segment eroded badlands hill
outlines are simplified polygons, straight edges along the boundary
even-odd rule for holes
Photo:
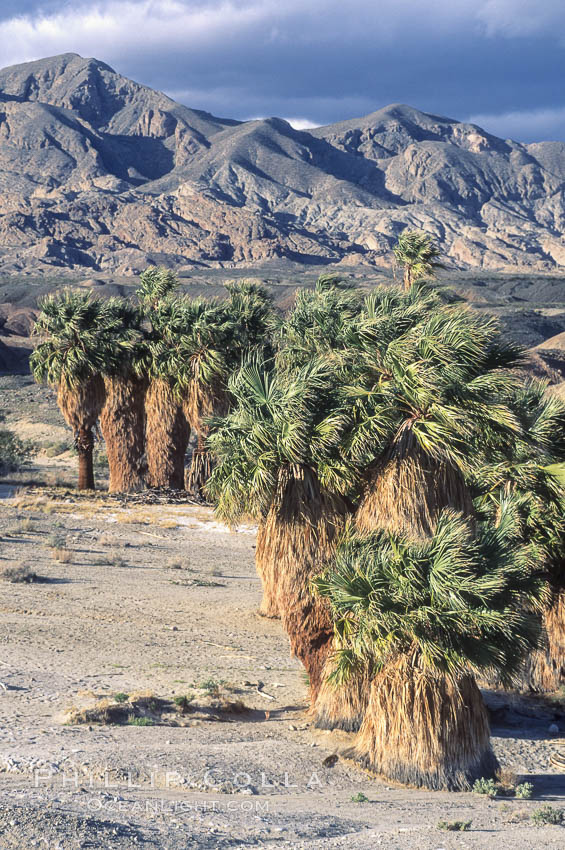
[[[75,265],[127,274],[156,261],[178,266],[255,263],[278,256],[302,262],[388,262],[391,246],[404,226],[423,228],[437,238],[451,265],[461,268],[520,268],[553,269],[565,264],[565,144],[548,142],[529,145],[498,139],[477,127],[395,104],[361,118],[304,132],[277,118],[245,122],[223,119],[179,105],[163,94],[125,78],[100,61],[67,54],[0,70],[0,271]]]

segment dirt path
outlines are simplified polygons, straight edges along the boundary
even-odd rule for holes
[[[535,783],[537,797],[530,801],[486,799],[469,794],[414,792],[378,783],[342,756],[332,768],[322,765],[327,755],[344,751],[350,738],[312,730],[304,713],[306,690],[300,665],[289,657],[288,642],[279,624],[256,615],[261,590],[253,566],[255,536],[252,527],[232,533],[214,521],[211,510],[187,505],[124,508],[108,499],[81,500],[61,493],[57,499],[7,494],[0,501],[0,571],[16,565],[28,566],[48,582],[33,584],[0,583],[0,850],[146,847],[163,849],[257,847],[370,850],[376,847],[425,849],[565,847],[565,827],[534,827],[528,817],[543,802],[565,807],[565,778],[548,767],[555,736],[548,732],[549,714],[536,721],[515,712],[504,727],[494,729],[494,743],[499,759]],[[219,711],[212,717],[188,713],[180,725],[68,725],[69,709],[95,705],[97,697],[119,694],[168,700],[217,694],[229,702],[241,700],[249,710],[239,714]],[[437,821],[472,820],[470,832],[454,833],[437,830]],[[351,801],[361,791],[368,802]]]

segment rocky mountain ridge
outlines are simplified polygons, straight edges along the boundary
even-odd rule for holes
[[[459,268],[555,270],[565,264],[565,143],[549,142],[527,145],[497,138],[477,127],[394,103],[365,117],[303,132],[278,118],[244,122],[220,118],[177,104],[167,96],[120,76],[102,61],[66,54],[0,70],[0,269],[4,272],[81,267],[124,274],[137,272],[151,262],[182,268],[209,266],[254,265],[276,257],[307,263],[389,263],[391,246],[404,227],[424,229],[437,239],[450,265]]]

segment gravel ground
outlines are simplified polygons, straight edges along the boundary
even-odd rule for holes
[[[0,850],[104,848],[251,848],[259,847],[368,850],[377,847],[428,850],[565,847],[565,827],[534,827],[529,815],[543,803],[565,807],[565,777],[549,767],[549,756],[565,726],[557,709],[506,695],[488,695],[497,719],[492,740],[500,761],[534,783],[537,794],[533,800],[499,799],[492,801],[475,795],[413,791],[380,783],[340,754],[350,745],[350,736],[312,730],[306,714],[306,690],[300,665],[289,657],[288,641],[279,623],[257,616],[260,588],[254,569],[255,530],[249,526],[232,533],[215,521],[209,508],[187,504],[124,505],[106,497],[81,498],[62,491],[28,490],[15,495],[4,486],[0,503],[0,572],[15,565],[28,566],[47,582],[0,586]],[[98,698],[122,693],[169,700],[187,694],[204,704],[215,689],[230,701],[242,700],[248,710],[242,713],[189,714],[181,726],[164,717],[161,726],[69,724],[69,710],[95,705]],[[439,831],[437,821],[472,820],[471,830],[461,833]],[[333,753],[340,755],[334,767],[324,767],[324,758]],[[361,791],[367,802],[351,801]],[[556,720],[560,732],[548,732]]]

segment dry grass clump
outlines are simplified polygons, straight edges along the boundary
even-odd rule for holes
[[[107,535],[101,535],[98,539],[98,544],[102,546],[109,546],[114,545],[114,538],[110,535],[105,534]]]
[[[67,722],[71,725],[93,724],[110,725],[128,725],[143,726],[164,725],[171,726],[186,725],[185,716],[191,715],[191,723],[195,718],[199,721],[225,721],[225,715],[246,713],[250,709],[240,700],[232,701],[222,694],[207,694],[198,703],[194,694],[178,696],[171,699],[160,698],[150,691],[141,691],[133,694],[118,693],[111,697],[95,697],[96,701],[93,706],[80,708],[72,707],[67,713]]]
[[[95,565],[100,566],[112,566],[118,568],[122,568],[127,566],[127,563],[123,557],[117,552],[110,552],[107,554],[102,555],[94,561]]]
[[[507,767],[500,767],[495,774],[498,793],[505,796],[513,796],[519,783],[519,778],[515,771],[510,767],[506,766]]]
[[[132,512],[130,513],[125,513],[117,517],[117,522],[122,524],[141,525],[148,525],[152,522],[148,515],[141,512]]]
[[[26,565],[20,565],[4,570],[1,577],[6,581],[12,583],[44,583],[49,580],[40,576],[34,572]]]
[[[72,560],[72,553],[69,549],[61,547],[57,547],[52,549],[51,554],[52,558],[57,562],[63,564],[69,564]]]
[[[13,528],[7,529],[2,536],[15,536],[27,533],[37,532],[38,530],[32,518],[24,518],[17,523]]]
[[[178,523],[174,520],[163,520],[158,523],[158,524],[160,528],[167,529],[175,529],[178,527]]]

